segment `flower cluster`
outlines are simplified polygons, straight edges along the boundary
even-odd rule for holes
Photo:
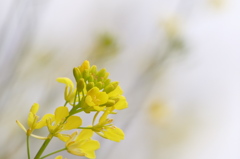
[[[75,78],[75,84],[67,77],[57,78],[58,82],[65,84],[64,97],[65,101],[64,105],[56,108],[54,114],[46,114],[40,119],[37,115],[39,107],[38,103],[33,104],[28,116],[28,128],[25,128],[17,119],[17,124],[26,132],[27,138],[27,143],[30,136],[40,139],[45,140],[42,146],[39,150],[34,159],[41,159],[61,151],[65,150],[73,155],[84,156],[88,158],[95,158],[95,150],[100,149],[100,143],[92,138],[95,133],[106,139],[118,142],[124,139],[124,132],[119,128],[113,125],[113,119],[108,118],[109,114],[116,114],[115,110],[119,110],[127,108],[128,104],[121,88],[117,82],[113,82],[108,78],[109,74],[105,69],[98,70],[96,65],[90,66],[89,61],[84,61],[82,65],[73,69],[73,74]],[[53,137],[56,137],[64,142],[65,144],[64,148],[44,156],[41,155]],[[82,126],[82,118],[79,116],[80,112],[89,114],[94,113],[92,125]],[[40,129],[46,126],[50,134],[46,137],[44,137],[33,134],[35,129]],[[63,133],[63,131],[82,129],[81,132],[75,131],[71,134]],[[30,149],[28,146],[28,159],[30,159]],[[61,156],[57,156],[56,159],[64,158]],[[95,120],[99,118],[97,123]],[[102,116],[98,117],[99,113]]]

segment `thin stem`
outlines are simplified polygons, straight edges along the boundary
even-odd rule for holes
[[[77,110],[74,114],[76,114],[83,111],[85,109],[81,109]],[[72,115],[73,115],[73,114],[72,113]]]
[[[92,123],[92,125],[94,125],[96,118],[98,115],[100,111],[99,112],[98,110],[94,116]]]
[[[27,149],[28,159],[32,158],[30,156],[30,148],[29,139],[29,135],[27,135]]]
[[[65,107],[67,105],[68,101],[66,101],[64,105]]]
[[[77,90],[74,97],[74,101],[73,105],[75,108],[76,104],[76,100],[78,92]]]
[[[66,150],[68,148],[65,148],[58,150],[48,154],[40,158],[41,159],[43,159],[47,157],[62,151]]]
[[[48,136],[48,139],[46,139],[39,150],[34,159],[39,159],[46,148],[53,137],[50,133]]]
[[[92,129],[92,127],[78,127],[78,129]]]

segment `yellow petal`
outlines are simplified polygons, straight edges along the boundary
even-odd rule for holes
[[[94,96],[98,94],[99,93],[99,89],[97,87],[93,87],[93,88],[89,90],[87,94],[91,96]]]
[[[67,140],[66,145],[67,148],[71,143],[72,145],[72,140],[73,142],[78,134],[78,132],[76,131],[74,132],[70,135],[69,136],[69,140]]]
[[[86,129],[82,130],[78,136],[77,135],[76,141],[78,141],[91,138],[93,135],[93,131],[89,129]]]
[[[64,158],[63,157],[59,155],[60,156],[56,156],[55,159],[62,159]],[[68,159],[66,158],[65,158],[64,159]]]
[[[82,119],[78,116],[70,116],[67,120],[65,124],[64,125],[63,129],[66,130],[70,130],[75,129],[82,125]]]
[[[30,111],[31,112],[34,114],[36,114],[37,113],[39,108],[39,104],[38,103],[34,103],[31,108]]]
[[[120,86],[116,86],[118,87],[109,93],[108,94],[109,97],[115,97],[119,95],[122,95],[123,93],[123,91]]]
[[[85,155],[87,158],[96,158],[95,153],[94,151],[100,148],[100,143],[98,141],[94,140],[90,140],[86,142],[81,146],[82,151]]]
[[[120,128],[114,127],[109,127],[104,131],[102,131],[104,135],[104,137],[109,138],[107,139],[118,142],[121,142],[119,141],[124,139],[124,133]]]
[[[72,81],[71,80],[71,79],[65,77],[61,77],[56,79],[58,82],[66,84],[66,86],[68,86],[73,89],[74,87],[74,85]]]
[[[29,112],[28,119],[28,127],[31,128],[32,128],[36,121],[36,115],[31,112]]]
[[[57,137],[61,140],[65,142],[67,142],[70,138],[71,136],[68,134],[61,134],[59,133],[55,136]]]
[[[55,120],[57,124],[63,121],[63,119],[65,119],[69,114],[68,108],[63,106],[59,107],[55,110]]]
[[[124,109],[128,107],[128,104],[125,97],[123,96],[119,96],[119,100],[114,106],[115,109],[119,110]]]
[[[36,125],[35,129],[39,129],[47,125],[46,119],[47,120],[48,119],[53,120],[54,119],[54,115],[52,114],[45,114],[42,118],[37,124],[36,122]]]
[[[94,106],[95,104],[93,101],[91,96],[89,95],[87,96],[86,96],[85,100],[86,104],[90,106]]]
[[[107,102],[108,100],[108,95],[104,92],[100,92],[97,97],[100,101],[99,104],[100,105],[101,105]]]

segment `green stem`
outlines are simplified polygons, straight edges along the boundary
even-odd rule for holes
[[[74,97],[74,101],[73,105],[75,108],[76,104],[76,100],[78,92],[77,90]]]
[[[29,135],[27,135],[27,149],[28,159],[32,158],[30,156],[30,148],[29,139]]]
[[[41,159],[43,159],[47,157],[62,151],[66,150],[68,148],[65,148],[58,150],[48,154],[40,158]]]
[[[98,115],[100,111],[97,111],[95,115],[94,116],[92,123],[93,127],[96,119],[96,118]]]
[[[65,106],[66,106],[68,102],[66,101],[64,105]]]
[[[39,150],[34,159],[39,159],[46,148],[53,137],[50,133],[48,136],[48,139],[46,139]]]

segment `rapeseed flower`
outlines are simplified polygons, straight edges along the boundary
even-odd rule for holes
[[[101,105],[104,105],[108,100],[108,95],[104,92],[102,92],[98,89],[100,88],[94,87],[92,89],[87,92],[87,95],[85,99],[85,102],[88,106],[93,107],[94,110],[100,111],[105,109],[105,107]]]
[[[94,131],[99,135],[107,139],[114,141],[119,142],[124,139],[124,133],[121,129],[117,127],[112,124],[113,120],[114,119],[111,119],[107,118],[110,113],[112,112],[112,108],[108,108],[102,115],[99,120],[99,123],[93,126],[92,129]]]
[[[39,121],[39,116],[36,115],[36,113],[37,113],[39,109],[39,105],[38,103],[34,103],[31,108],[28,116],[28,129],[25,128],[18,120],[16,121],[19,126],[26,132],[28,136],[30,135],[37,138],[41,139],[45,139],[45,137],[42,137],[32,134],[35,129],[39,129],[45,126],[46,126],[46,121],[49,117],[49,114],[44,115],[42,119],[40,120]]]
[[[115,102],[111,105],[115,108],[114,109],[120,110],[124,109],[128,107],[128,104],[125,97],[121,94],[123,94],[123,91],[120,86],[117,86],[114,90],[109,93],[108,94],[110,100],[114,101]]]
[[[66,130],[70,130],[78,128],[82,123],[82,119],[78,116],[69,116],[69,112],[67,107],[61,106],[62,107],[58,107],[55,111],[55,114],[50,114],[47,120],[47,126],[49,130],[49,131],[53,136],[57,136],[58,138],[60,132]]]
[[[65,141],[66,143],[65,145],[68,152],[74,155],[80,156],[84,156],[88,158],[96,158],[95,154],[95,150],[99,149],[100,148],[100,144],[98,141],[94,140],[91,139],[91,138],[93,135],[93,131],[89,130],[82,130],[78,135],[78,132],[74,132],[70,135],[65,137]]]

